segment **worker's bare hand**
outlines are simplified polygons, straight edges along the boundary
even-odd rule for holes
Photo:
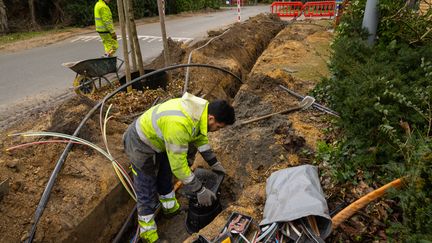
[[[113,33],[111,33],[113,39],[116,40],[117,40],[117,36],[115,32]]]
[[[216,163],[211,166],[211,167],[213,171],[221,173],[226,174],[226,171],[220,162],[216,162]]]

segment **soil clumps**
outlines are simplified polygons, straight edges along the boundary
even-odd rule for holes
[[[311,163],[311,155],[315,148],[316,141],[322,139],[323,135],[319,128],[326,125],[326,114],[311,109],[284,115],[276,115],[267,119],[244,125],[238,122],[230,128],[221,130],[211,139],[219,159],[228,171],[223,190],[229,192],[234,200],[212,223],[198,233],[209,239],[214,238],[221,229],[232,212],[236,211],[253,217],[256,223],[260,222],[265,202],[265,181],[271,173],[284,168]],[[295,106],[299,101],[277,87],[281,84],[288,87],[302,94],[307,94],[321,78],[316,76],[306,81],[301,79],[310,73],[310,65],[314,65],[314,70],[323,73],[328,73],[324,57],[328,55],[331,33],[327,31],[329,27],[328,22],[318,23],[293,23],[282,30],[272,41],[257,61],[235,97],[234,104],[238,121],[246,120]],[[305,64],[299,66],[300,56]],[[252,238],[253,229],[247,237]],[[297,70],[292,73],[285,70]]]
[[[188,92],[211,99],[229,99],[234,105],[238,122],[232,126],[210,135],[211,144],[227,172],[222,188],[221,203],[224,210],[213,222],[199,232],[209,239],[215,238],[232,212],[239,212],[253,217],[256,224],[260,222],[265,202],[265,188],[266,180],[272,172],[289,167],[312,163],[318,140],[326,140],[323,130],[328,127],[329,116],[312,108],[283,115],[276,115],[270,118],[241,126],[242,121],[296,106],[300,101],[277,87],[282,85],[305,96],[324,77],[329,77],[327,63],[332,35],[330,21],[324,20],[287,23],[282,21],[274,15],[259,15],[241,23],[237,23],[224,30],[211,31],[207,39],[188,46],[170,40],[170,59],[173,64],[187,63],[191,52],[191,63],[211,64],[225,69],[240,77],[241,81],[220,71],[203,68],[189,68]],[[108,160],[83,145],[74,145],[57,179],[48,204],[38,225],[35,242],[82,241],[85,227],[94,229],[92,241],[104,242],[112,240],[132,208],[133,202],[118,202],[119,208],[111,209],[104,203],[111,198],[107,195],[120,185]],[[0,155],[0,182],[9,178],[10,192],[0,201],[0,212],[3,217],[0,223],[0,242],[21,242],[27,238],[40,197],[57,160],[64,148],[65,144],[51,143],[11,150]],[[103,116],[110,104],[112,117],[106,125],[110,152],[126,169],[129,165],[123,150],[122,135],[128,124],[152,105],[181,95],[184,87],[186,69],[176,69],[169,72],[171,78],[166,89],[148,90],[119,93],[106,103]],[[18,137],[6,137],[7,134],[28,131],[52,131],[72,134],[85,115],[98,100],[113,91],[106,87],[90,97],[75,96],[54,109],[49,110],[30,120],[23,121],[0,133],[4,138],[0,144],[0,149],[4,150],[19,144],[37,141],[42,143],[48,138]],[[197,235],[189,236],[183,226],[186,215],[184,211],[172,219],[156,218],[161,237],[171,242],[192,241]],[[97,111],[86,124],[79,135],[104,148],[101,137],[99,116]],[[330,211],[336,207],[336,192],[328,178],[324,176],[321,181],[329,203]],[[82,220],[100,209],[107,217],[99,220],[99,225],[89,225]],[[145,68],[156,69],[164,67],[163,53]],[[337,230],[332,236],[338,239],[349,239],[356,235],[352,232],[347,236]],[[198,157],[194,166],[207,167],[202,158]],[[359,185],[357,192],[364,192],[369,186]],[[179,194],[180,203],[185,207],[187,200]],[[252,238],[253,229],[249,231],[248,238]],[[350,193],[352,199],[360,194]],[[129,199],[126,193],[122,198]]]
[[[111,91],[106,87],[94,95],[87,97],[74,96],[54,109],[50,109],[31,120],[24,120],[0,133],[5,138],[0,145],[0,149],[4,150],[19,144],[34,142],[43,143],[14,149],[0,155],[0,168],[1,180],[8,178],[11,190],[1,201],[0,208],[3,218],[0,224],[0,241],[5,242],[25,241],[28,237],[35,211],[47,181],[66,144],[45,143],[46,138],[13,136],[8,138],[6,134],[28,131],[49,131],[72,134],[83,118],[95,103]],[[110,191],[114,190],[119,183],[107,159],[96,152],[82,145],[74,145],[58,176],[43,215],[39,222],[34,242],[78,241],[84,239],[80,235],[85,224],[82,220],[104,205],[104,201]],[[227,42],[227,51],[223,42],[211,43],[203,49],[204,55],[197,51],[193,54],[201,57],[193,57],[193,63],[209,63],[215,65],[224,63],[223,67],[232,71],[237,75],[246,76],[255,61],[271,40],[283,26],[280,20],[270,15],[261,15],[243,23],[234,25],[223,35],[224,41],[240,42],[248,48],[239,48],[238,43]],[[123,152],[122,135],[129,123],[154,103],[161,102],[172,97],[180,97],[183,86],[184,70],[172,72],[172,79],[166,90],[160,89],[156,90],[134,91],[130,93],[120,93],[105,104],[104,116],[107,106],[113,105],[110,115],[114,117],[107,122],[107,137],[112,155],[128,169],[128,162]],[[205,88],[204,92],[208,92],[210,87],[217,85],[223,95],[213,97],[224,98],[233,97],[242,83],[232,85],[233,81],[224,74],[206,70],[191,70],[191,92],[197,93],[200,86]],[[103,228],[94,226],[97,236],[90,239],[107,242],[116,234],[131,208],[131,204],[127,204],[116,212],[109,212],[112,217],[99,221]],[[98,111],[96,112],[81,130],[79,136],[104,148],[101,136]],[[187,62],[187,53],[203,44],[202,42],[190,47],[186,47],[171,41],[171,60],[178,62]],[[148,67],[162,68],[158,58]],[[229,52],[230,56],[220,61],[224,54]],[[210,57],[210,53],[219,53],[217,57]],[[268,29],[260,28],[267,25]],[[213,78],[208,82],[208,76]]]

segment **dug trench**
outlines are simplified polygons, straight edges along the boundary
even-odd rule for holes
[[[259,15],[242,23],[234,24],[227,29],[209,32],[209,37],[190,46],[170,41],[170,57],[172,63],[187,63],[189,54],[192,50],[192,63],[204,63],[222,67],[241,77],[242,83],[218,71],[191,67],[189,78],[189,92],[206,96],[209,100],[226,98],[234,104],[238,122],[296,105],[298,101],[276,87],[281,84],[303,94],[308,93],[321,78],[328,76],[326,63],[332,33],[328,31],[331,25],[328,21],[286,23],[272,15]],[[311,109],[286,115],[277,115],[265,120],[245,125],[239,123],[210,135],[210,140],[218,157],[228,172],[222,185],[220,198],[223,210],[211,223],[198,233],[208,238],[216,236],[232,212],[239,212],[253,217],[255,223],[260,221],[265,201],[265,180],[273,172],[286,167],[311,163],[311,154],[315,151],[316,141],[323,138],[322,130],[326,127],[327,115]],[[89,148],[75,144],[56,180],[49,200],[38,226],[34,242],[107,242],[114,238],[133,207],[134,203],[119,182],[108,160]],[[1,220],[0,225],[0,242],[15,242],[27,240],[33,222],[34,213],[51,172],[65,145],[56,143],[45,143],[46,138],[23,137],[17,136],[7,137],[8,134],[26,131],[51,131],[72,134],[88,110],[110,90],[104,90],[89,97],[77,96],[42,114],[32,114],[26,119],[1,132],[3,138],[0,147],[3,151],[18,144],[31,143],[31,146],[16,148],[0,155],[0,181],[8,179],[9,190],[0,203]],[[181,95],[185,77],[184,69],[170,71],[171,79],[165,89],[138,91],[119,94],[107,103],[112,104],[111,118],[107,124],[107,137],[111,154],[127,169],[129,163],[123,152],[121,138],[128,124],[155,101],[160,102],[169,98]],[[169,219],[161,217],[157,219],[160,236],[170,242],[193,241],[197,234],[190,236],[184,228],[186,212]],[[81,137],[103,147],[98,115],[93,115],[80,133]],[[146,68],[157,69],[163,67],[163,53]],[[207,167],[199,156],[193,167]],[[179,193],[180,201],[185,209],[188,201]],[[197,49],[210,41],[204,48]]]

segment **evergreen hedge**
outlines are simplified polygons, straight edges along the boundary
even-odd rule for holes
[[[62,0],[39,0],[34,2],[35,8],[35,19],[38,25],[44,29],[47,29],[55,27],[74,26],[82,27],[94,24],[94,6],[98,0],[76,0],[72,1]],[[7,12],[9,27],[11,32],[19,32],[33,30],[29,20],[31,15],[27,1],[13,0],[4,0]],[[226,4],[221,0],[165,0],[165,10],[166,14],[174,14],[185,11],[193,11],[208,8],[218,8],[222,4]],[[134,8],[134,15],[136,19],[158,15],[157,0],[132,0]],[[118,20],[117,13],[117,0],[111,0],[109,5],[113,14],[114,20]]]
[[[422,15],[403,0],[380,0],[378,5],[380,18],[375,45],[369,46],[366,42],[368,34],[361,26],[366,0],[350,1],[350,7],[345,11],[340,24],[337,29],[337,36],[332,45],[332,53],[330,68],[333,76],[316,87],[314,95],[327,102],[332,108],[340,113],[342,117],[336,121],[343,134],[334,144],[320,144],[320,153],[316,159],[328,162],[334,179],[340,183],[355,183],[361,180],[383,184],[397,178],[404,177],[407,186],[393,195],[398,202],[403,213],[402,219],[389,225],[388,232],[395,240],[424,240],[432,238],[432,218],[430,214],[432,208],[430,202],[432,198],[432,147],[430,140],[432,125],[432,33],[429,28],[432,24],[432,8]]]
[[[94,24],[93,12],[93,8],[96,1],[84,0],[68,1],[65,6],[65,14],[69,17],[71,25],[82,26],[86,26]],[[221,1],[219,0],[165,0],[166,14],[174,14],[186,11],[194,11],[207,8],[212,8],[216,9],[220,7]],[[156,0],[133,0],[134,12],[135,19],[146,17],[156,16],[158,15],[157,2]],[[118,19],[117,12],[117,4],[115,0],[111,0],[109,5],[113,14],[114,19]]]

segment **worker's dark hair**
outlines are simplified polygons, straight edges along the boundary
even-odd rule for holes
[[[210,102],[208,106],[208,114],[213,115],[215,118],[217,122],[223,123],[227,125],[231,125],[234,124],[235,120],[235,114],[234,109],[227,101],[223,100],[217,100]]]

